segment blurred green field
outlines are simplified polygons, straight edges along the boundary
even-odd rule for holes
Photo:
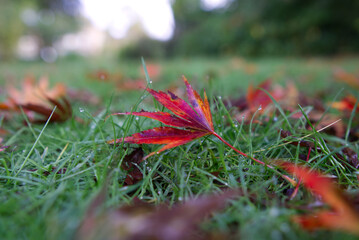
[[[310,94],[315,92],[319,89],[326,89],[332,87],[337,91],[336,84],[333,78],[333,71],[337,68],[342,68],[351,72],[356,73],[359,62],[359,58],[337,58],[333,59],[319,58],[269,58],[249,60],[238,58],[189,58],[183,59],[156,61],[146,61],[146,64],[154,63],[159,65],[161,69],[161,73],[159,77],[159,81],[155,83],[157,88],[166,88],[172,84],[176,84],[182,75],[195,82],[198,87],[208,86],[208,83],[213,84],[213,88],[217,94],[230,95],[235,95],[240,91],[244,92],[250,83],[256,84],[269,78],[276,82],[283,83],[287,81],[291,81],[295,82],[298,88]],[[113,85],[89,80],[87,76],[88,74],[97,70],[103,70],[107,71],[111,74],[121,74],[126,77],[134,79],[143,79],[145,82],[145,76],[141,72],[142,67],[141,60],[135,61],[130,61],[106,58],[85,59],[79,58],[68,59],[63,59],[53,64],[46,64],[42,62],[22,62],[2,63],[0,66],[0,79],[3,84],[8,79],[20,81],[25,75],[32,75],[37,77],[44,76],[48,76],[51,82],[65,82],[69,87],[82,88],[82,87],[94,90],[103,97],[116,92],[111,90]]]

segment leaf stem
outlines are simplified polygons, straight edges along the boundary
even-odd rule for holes
[[[235,151],[236,152],[245,157],[249,158],[254,161],[266,167],[267,167],[272,170],[279,174],[283,178],[289,182],[294,186],[298,185],[297,184],[297,182],[288,176],[283,174],[279,172],[272,166],[265,163],[264,162],[257,159],[253,157],[246,154],[234,147],[225,140],[219,135],[215,132],[213,130],[212,134],[215,136],[225,144]]]

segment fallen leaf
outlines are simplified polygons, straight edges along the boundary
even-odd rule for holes
[[[48,79],[44,77],[41,78],[37,84],[33,78],[25,78],[22,86],[22,90],[18,90],[12,86],[8,86],[8,98],[6,102],[0,104],[0,109],[10,111],[18,111],[22,108],[31,122],[41,123],[47,121],[51,114],[55,106],[57,107],[51,118],[51,122],[63,122],[72,116],[72,109],[70,104],[66,98],[66,88],[63,84],[59,83],[51,89],[49,88]],[[42,120],[35,117],[35,113],[43,116]]]
[[[52,104],[48,102],[47,98],[54,99],[58,99],[66,96],[66,89],[65,85],[61,83],[57,83],[54,87],[50,89],[47,77],[43,77],[39,79],[37,84],[35,79],[31,77],[26,77],[22,84],[22,88],[20,91],[11,85],[7,86],[8,100],[11,108],[11,103],[15,104],[15,106],[30,104],[35,105],[39,105],[44,107],[48,107]]]
[[[128,175],[126,177],[125,181],[125,185],[132,185],[136,183],[141,180],[142,180],[143,176],[143,175],[139,168],[138,169],[138,164],[140,164],[141,163],[144,156],[144,152],[143,152],[142,148],[137,148],[129,154],[125,156],[123,160],[121,165],[122,169],[128,171]]]
[[[347,84],[354,88],[359,89],[359,77],[358,77],[353,74],[347,72],[342,69],[339,69],[339,68],[334,71],[334,76],[337,81],[346,83]]]
[[[358,156],[357,152],[356,152],[350,148],[348,147],[346,147],[342,149],[343,155],[345,155],[347,157],[347,161],[355,168],[357,168],[359,167],[359,163]],[[343,160],[346,158],[343,158],[340,154],[339,157]]]
[[[271,80],[269,79],[256,86],[250,85],[247,90],[247,94],[238,98],[238,99],[231,100],[226,104],[237,107],[240,112],[235,115],[235,117],[238,121],[248,123],[252,120],[252,118],[255,113],[262,114],[265,112],[269,115],[272,115],[276,110],[273,103],[272,98],[281,105],[282,109],[293,111],[296,109],[300,99],[300,94],[295,86],[291,81],[287,83],[286,87],[283,87],[277,84],[273,85]],[[257,121],[256,119],[253,121]],[[269,97],[268,92],[270,95]]]
[[[191,239],[206,239],[206,233],[199,230],[198,226],[213,212],[224,208],[228,200],[242,194],[237,190],[228,190],[221,193],[201,197],[176,204],[171,207],[165,204],[156,206],[137,200],[131,205],[122,207],[115,209],[108,209],[101,212],[100,210],[103,205],[106,198],[104,190],[96,197],[90,205],[81,224],[76,233],[76,239],[123,239],[127,240],[144,239],[170,240]]]
[[[340,230],[349,232],[353,234],[359,235],[359,215],[352,204],[347,199],[345,195],[334,184],[334,183],[324,176],[317,172],[305,167],[286,162],[282,162],[280,165],[288,172],[297,176],[308,190],[309,189],[313,194],[321,197],[323,201],[331,207],[331,210],[321,210],[313,214],[301,216],[296,216],[292,219],[304,228],[308,230],[326,229],[331,230]]]
[[[197,92],[192,89],[186,78],[182,77],[187,87],[187,92],[191,105],[190,105],[170,92],[167,94],[161,91],[158,92],[149,88],[145,89],[158,101],[165,107],[172,111],[175,115],[165,112],[145,112],[147,111],[136,112],[116,113],[112,115],[130,115],[141,116],[157,120],[167,125],[181,128],[181,129],[169,127],[160,127],[144,131],[122,139],[111,140],[107,143],[119,143],[123,141],[128,143],[143,144],[167,144],[156,152],[151,153],[144,158],[147,158],[163,151],[189,142],[193,140],[210,134],[217,135],[214,131],[211,112],[210,111],[209,103],[205,94],[204,102]]]
[[[122,91],[129,90],[137,90],[146,88],[146,84],[144,80],[140,79],[126,79],[117,83],[117,89]]]
[[[260,164],[272,169],[273,167],[242,152],[231,145],[218,134],[214,130],[213,122],[209,104],[206,93],[204,91],[204,99],[195,91],[183,75],[183,80],[186,86],[189,104],[171,92],[166,93],[161,91],[158,92],[149,88],[146,89],[153,97],[165,107],[174,113],[175,115],[165,112],[145,112],[147,111],[135,112],[115,113],[111,115],[130,115],[147,117],[161,122],[172,127],[159,127],[143,131],[124,138],[116,139],[108,141],[109,144],[120,143],[122,142],[136,144],[166,144],[162,148],[145,156],[144,159],[168,149],[170,149],[184,144],[207,135],[214,135],[233,150],[245,157],[247,157]],[[294,185],[293,180],[286,176],[282,176]]]
[[[70,104],[66,98],[63,98],[58,100],[47,98],[47,100],[53,105],[49,108],[38,105],[30,104],[23,105],[19,105],[19,107],[22,107],[29,118],[31,122],[38,123],[43,123],[47,121],[51,115],[52,111],[53,113],[52,116],[50,120],[50,122],[63,122],[71,118],[72,114],[72,108]],[[35,116],[31,113],[36,113],[41,115],[44,117],[40,119],[35,118]],[[53,112],[54,106],[56,106],[56,110]]]
[[[68,93],[67,94],[70,99],[73,100],[82,101],[80,102],[88,103],[92,105],[98,105],[101,101],[98,97],[89,91],[82,89],[68,89]]]
[[[341,101],[332,103],[332,107],[344,112],[349,112],[349,113],[353,111],[355,106],[355,105],[358,101],[355,97],[351,95],[346,95]],[[358,104],[355,111],[358,112],[359,112],[359,104]]]
[[[101,82],[118,81],[122,80],[123,77],[122,74],[110,74],[108,71],[101,69],[94,71],[87,74],[87,78]]]
[[[272,84],[271,80],[268,79],[260,84],[256,87],[253,87],[253,85],[250,85],[247,91],[247,93],[246,100],[250,110],[252,111],[256,111],[260,108],[264,109],[265,108],[272,102],[271,98],[269,97],[267,93],[262,90],[263,89],[270,92],[270,88]]]
[[[148,74],[152,81],[153,80],[158,79],[161,74],[162,70],[162,68],[160,64],[152,63],[147,63],[146,65],[146,69]],[[145,76],[144,68],[142,67],[140,67],[140,69],[142,76]]]
[[[121,91],[135,90],[142,89],[146,87],[146,82],[142,79],[136,79],[130,78],[125,76],[120,73],[109,73],[108,71],[99,69],[101,70],[94,71],[86,75],[89,79],[94,80],[101,82],[110,82],[115,84],[117,89]],[[152,70],[155,72],[151,72],[152,76],[153,74],[156,74],[155,69]]]

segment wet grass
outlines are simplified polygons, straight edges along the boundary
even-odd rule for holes
[[[25,115],[16,116],[12,122],[2,121],[1,127],[7,130],[3,144],[11,146],[0,154],[0,233],[3,239],[70,239],[82,220],[89,203],[106,183],[108,190],[107,206],[120,206],[131,202],[134,197],[156,204],[166,202],[171,204],[204,194],[220,191],[228,187],[242,189],[245,195],[235,200],[223,211],[216,214],[201,226],[208,231],[230,234],[233,238],[256,239],[338,239],[351,239],[351,235],[322,231],[310,233],[304,231],[290,221],[290,217],[299,211],[287,207],[288,194],[293,187],[274,172],[234,152],[214,137],[206,137],[153,156],[138,166],[144,176],[143,180],[131,186],[123,186],[126,173],[120,166],[125,155],[131,152],[136,145],[113,146],[106,144],[107,140],[131,134],[142,130],[160,126],[157,122],[142,118],[113,116],[104,121],[107,115],[116,112],[134,110],[163,110],[162,106],[154,103],[153,99],[142,91],[120,91],[113,82],[89,80],[87,74],[100,68],[112,73],[119,73],[132,78],[145,78],[141,72],[141,62],[114,61],[98,59],[84,60],[61,60],[52,66],[41,63],[6,63],[0,66],[1,82],[8,82],[12,79],[20,79],[28,73],[35,76],[48,75],[52,82],[62,81],[72,88],[86,89],[99,96],[102,102],[96,106],[83,102],[73,102],[74,116],[66,123],[24,124]],[[336,66],[356,72],[359,59],[267,59],[248,61],[227,58],[223,59],[184,59],[159,62],[163,72],[158,80],[152,82],[152,88],[163,90],[174,85],[184,89],[180,76],[184,73],[198,92],[205,88],[210,97],[215,129],[224,138],[242,151],[264,162],[279,159],[295,162],[303,162],[299,156],[308,153],[306,149],[288,144],[287,140],[280,137],[280,129],[291,131],[296,138],[308,135],[317,142],[322,151],[312,151],[307,165],[336,177],[341,186],[349,191],[356,191],[358,184],[356,169],[340,163],[332,153],[340,151],[340,145],[327,146],[326,142],[345,143],[358,151],[358,143],[339,139],[319,132],[306,130],[307,119],[303,118],[295,120],[289,119],[290,111],[270,116],[258,115],[255,120],[270,118],[261,125],[252,120],[250,126],[231,117],[231,110],[222,103],[229,98],[237,98],[245,93],[250,82],[257,83],[269,78],[282,84],[289,80],[294,81],[300,90],[310,95],[320,91],[326,91],[325,101],[332,101],[344,85],[333,80],[332,73]],[[306,190],[301,188],[296,198],[290,202],[291,206],[300,206],[312,203],[314,199]],[[159,147],[154,145],[142,145],[143,150],[148,154]]]

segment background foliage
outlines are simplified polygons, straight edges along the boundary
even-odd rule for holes
[[[77,30],[79,26],[80,19],[77,18],[76,12],[79,6],[79,2],[76,0],[66,0],[68,1],[56,0],[47,1],[41,0],[24,0],[14,1],[0,0],[0,59],[10,59],[14,57],[18,40],[21,36],[29,34],[36,36],[39,40],[42,46],[50,46],[60,37],[66,33]],[[24,19],[25,10],[31,10],[35,14],[31,23],[27,22]]]
[[[354,0],[337,1],[333,0],[322,0],[316,1],[304,0],[261,0],[257,1],[245,0],[233,0],[226,8],[210,11],[206,11],[201,8],[200,0],[187,1],[175,1],[173,7],[176,23],[176,32],[174,38],[168,43],[162,46],[166,49],[167,56],[211,55],[211,56],[224,54],[226,55],[259,56],[326,55],[355,53],[359,51],[359,2]],[[142,40],[139,45],[143,44]]]

